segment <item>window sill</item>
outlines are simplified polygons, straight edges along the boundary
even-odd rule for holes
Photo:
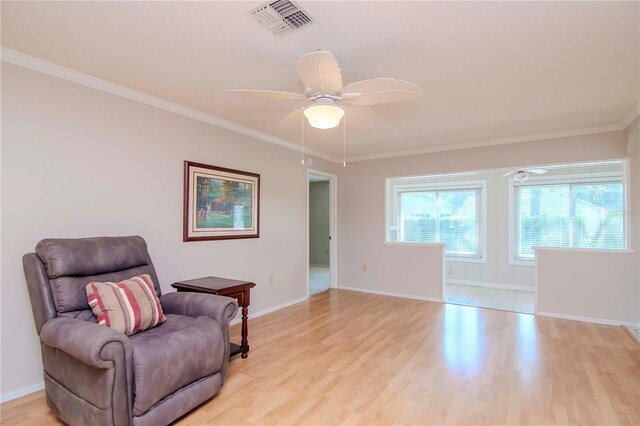
[[[635,251],[631,249],[611,249],[589,248],[561,247],[551,247],[533,246],[532,249],[536,252],[540,250],[561,251],[585,252],[589,253],[612,254],[617,254],[624,253],[631,254]]]
[[[438,243],[416,242],[410,242],[388,241],[383,241],[383,244],[388,245],[409,246],[441,246],[444,248],[445,244],[443,243]]]
[[[525,266],[534,267],[535,265],[535,258],[530,259],[516,258],[518,259],[510,258],[508,263],[510,264],[508,265],[519,266]]]
[[[466,263],[479,263],[486,264],[487,262],[486,258],[478,257],[454,256],[456,255],[445,255],[445,261],[449,262]]]

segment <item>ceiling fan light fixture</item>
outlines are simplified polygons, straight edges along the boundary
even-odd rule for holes
[[[529,174],[526,172],[521,170],[516,173],[515,173],[514,177],[515,181],[519,182],[521,183],[525,181],[529,178]]]
[[[344,109],[339,106],[332,103],[317,103],[309,106],[304,109],[304,115],[312,127],[320,129],[329,129],[337,127],[345,114]]]

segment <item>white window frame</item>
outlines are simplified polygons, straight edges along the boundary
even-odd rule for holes
[[[508,261],[510,265],[535,266],[535,254],[530,256],[520,256],[519,251],[520,238],[519,231],[519,225],[517,216],[519,213],[517,204],[516,188],[520,187],[546,185],[614,183],[620,182],[623,186],[623,212],[627,212],[628,194],[627,174],[628,162],[623,161],[622,170],[613,172],[582,173],[552,176],[537,176],[531,177],[524,182],[518,182],[513,178],[509,178],[509,197],[508,201],[509,213],[508,233],[509,237],[509,257]],[[627,251],[629,242],[629,230],[627,218],[627,214],[623,214],[623,225],[624,245],[623,249],[560,247],[569,250],[583,250],[612,252]],[[573,212],[571,212],[571,221],[573,221]],[[572,225],[569,232],[573,232]],[[554,246],[545,246],[546,249]]]
[[[428,244],[435,244],[428,242],[412,242],[394,241],[389,237],[392,230],[399,232],[400,199],[399,193],[403,192],[436,191],[441,192],[461,190],[479,190],[479,200],[477,200],[477,215],[479,215],[477,226],[477,234],[478,255],[448,254],[445,246],[445,261],[476,263],[487,263],[487,180],[478,180],[446,182],[420,182],[420,178],[411,178],[415,183],[397,183],[401,178],[388,178],[386,183],[386,198],[385,243],[405,245]]]

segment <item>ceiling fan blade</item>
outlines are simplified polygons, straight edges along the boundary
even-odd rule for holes
[[[303,106],[309,103],[304,95],[296,93],[265,90],[227,90],[225,94],[235,107],[243,108],[278,109],[284,108],[289,110]]]
[[[516,173],[516,171],[510,171],[506,173],[501,176],[502,177],[507,177],[512,175]]]
[[[346,125],[352,127],[363,130],[367,130],[373,127],[375,120],[375,114],[373,109],[364,106],[346,105],[342,105],[345,111],[345,117],[342,119],[345,120]]]
[[[406,81],[388,78],[376,78],[352,83],[344,87],[341,95],[343,99],[342,103],[346,103],[354,105],[372,105],[395,102],[417,98],[423,95],[423,90],[414,84]],[[359,93],[361,96],[354,96]]]
[[[278,128],[302,127],[302,120],[304,119],[303,114],[304,108],[299,108],[289,113],[282,119],[278,125]]]
[[[319,50],[304,55],[297,61],[297,69],[300,80],[305,84],[308,93],[338,93],[342,88],[342,79],[340,67],[337,61],[333,54],[327,51]]]
[[[527,172],[530,172],[536,174],[542,174],[547,173],[547,170],[543,169],[526,169]]]

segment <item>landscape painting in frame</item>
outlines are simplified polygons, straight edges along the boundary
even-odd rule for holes
[[[186,161],[184,167],[184,208],[183,241],[194,241],[247,238],[259,238],[259,195],[260,175],[252,173]]]

